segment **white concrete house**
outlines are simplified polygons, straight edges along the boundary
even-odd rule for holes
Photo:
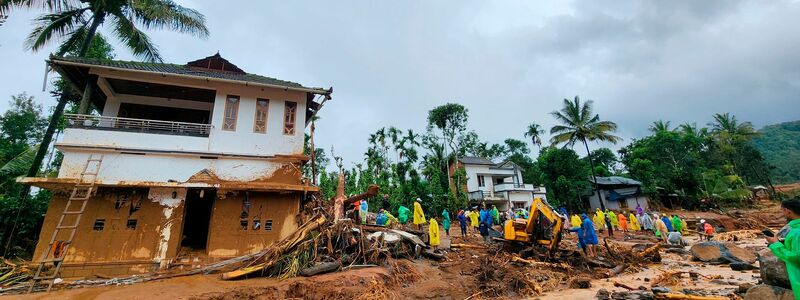
[[[644,210],[648,210],[649,198],[641,192],[641,182],[632,179],[616,176],[609,177],[597,177],[597,184],[601,198],[606,208],[617,211],[622,210],[635,210],[637,206],[641,206]],[[601,206],[598,200],[598,194],[596,190],[595,192],[588,196],[590,205],[592,211]],[[594,182],[590,177],[589,182]]]
[[[499,210],[505,211],[511,208],[529,208],[534,198],[538,197],[546,200],[546,191],[543,186],[539,187],[524,183],[522,177],[522,169],[511,161],[507,161],[500,163],[495,163],[487,159],[478,157],[460,157],[459,162],[459,167],[463,167],[466,173],[467,181],[463,186],[466,190],[471,205],[483,203],[497,206]]]
[[[148,63],[51,56],[47,63],[81,94],[90,93],[92,105],[100,114],[66,114],[67,127],[56,147],[63,155],[63,162],[56,178],[21,178],[20,182],[52,190],[54,194],[45,218],[34,260],[43,259],[54,231],[56,240],[70,245],[63,257],[62,277],[92,276],[96,272],[111,275],[146,272],[178,263],[176,257],[190,257],[194,261],[213,261],[252,253],[289,234],[296,228],[302,202],[309,192],[319,191],[300,172],[308,159],[303,152],[305,127],[332,93],[332,89],[310,88],[296,83],[247,73],[218,54],[184,64]],[[95,188],[80,215],[66,206],[77,201],[71,193],[90,165],[99,165],[98,172],[88,171]],[[60,218],[74,219],[76,214],[80,217],[72,242],[68,237],[72,228],[57,229]],[[114,272],[102,268],[114,264]]]

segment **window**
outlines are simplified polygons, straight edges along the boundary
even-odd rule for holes
[[[93,230],[98,231],[102,231],[104,228],[105,223],[105,219],[96,219],[93,226]]]
[[[130,230],[135,230],[138,222],[137,223],[137,219],[128,219],[127,221],[126,228]]]
[[[480,187],[484,187],[485,185],[485,180],[483,175],[478,175],[477,178],[478,182],[478,186]]]
[[[225,109],[224,113],[225,113],[222,130],[235,131],[238,113],[238,108],[240,100],[239,96],[228,95],[225,105]]]
[[[291,102],[287,101],[285,103],[284,124],[284,128],[283,133],[286,135],[295,135],[295,122],[296,118],[297,102]]]
[[[271,219],[269,219],[265,221],[264,227],[265,231],[270,231],[272,230],[273,222]]]
[[[254,132],[259,133],[266,133],[267,124],[268,108],[268,99],[256,99],[256,111],[254,128]]]

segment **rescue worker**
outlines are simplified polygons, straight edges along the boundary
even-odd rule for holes
[[[592,220],[596,229],[602,232],[605,226],[605,218],[604,214],[600,208],[597,208],[594,216]]]
[[[489,234],[489,230],[492,226],[493,219],[488,209],[484,206],[480,213],[479,228],[480,234],[488,245],[490,241]]]
[[[618,221],[620,230],[624,233],[624,232],[628,232],[628,224],[627,219],[625,216],[624,212],[620,212],[620,213],[618,216]]]
[[[417,197],[414,203],[413,222],[417,226],[419,231],[423,231],[423,226],[426,222],[424,212],[421,206],[421,199]]]
[[[609,217],[610,222],[613,229],[619,229],[619,221],[616,214],[613,210],[607,210],[606,213]]]
[[[707,240],[709,241],[713,238],[714,232],[715,231],[713,226],[711,224],[703,222],[704,223],[705,223],[703,227],[704,230],[703,231],[705,235]],[[705,220],[700,220],[703,221]]]
[[[445,231],[447,236],[449,236],[449,232],[451,223],[451,219],[449,214],[445,208],[442,213],[442,222],[444,230]]]
[[[636,216],[633,212],[630,212],[628,218],[628,220],[630,224],[630,229],[635,232],[640,231],[641,229],[640,225]]]
[[[790,200],[784,200],[781,204],[782,212],[788,221],[788,225],[790,229],[784,240],[780,241],[776,236],[770,237],[766,237],[768,248],[781,260],[785,263],[791,287],[796,299],[800,299],[800,199],[792,199]]]
[[[499,212],[495,205],[492,205],[492,208],[490,212],[492,216],[494,225],[495,224],[500,224],[499,216]]]
[[[580,226],[582,222],[581,218],[576,214],[572,215],[570,223],[570,224],[572,228],[579,227],[581,227]]]
[[[440,235],[438,223],[434,218],[430,218],[429,231],[429,243],[433,248],[435,250],[437,249],[440,243]]]
[[[381,209],[386,217],[386,222],[384,226],[387,227],[391,227],[392,224],[399,223],[399,220],[395,217],[387,210]]]
[[[665,225],[668,230],[669,231],[673,231],[672,224],[672,223],[670,219],[666,214],[662,214],[661,220],[663,221]]]
[[[682,224],[681,220],[677,215],[673,215],[671,221],[673,229],[673,231],[680,232],[682,231]]]
[[[590,258],[595,256],[595,247],[598,243],[598,238],[595,230],[593,221],[585,214],[582,214],[583,220],[581,226],[583,230],[582,233],[583,239],[586,244],[587,250],[587,254]]]
[[[686,217],[684,216],[682,217],[681,218],[681,222],[682,234],[685,234],[688,229],[687,223],[686,221]]]
[[[367,221],[368,211],[368,203],[365,198],[365,200],[361,200],[359,214],[359,216],[361,220],[361,224],[366,225]]]
[[[398,210],[398,217],[399,223],[400,223],[405,227],[411,217],[411,210],[404,206],[400,206]]]
[[[641,228],[644,230],[654,231],[654,226],[653,221],[650,216],[649,214],[645,213],[640,215],[639,221],[641,222]]]
[[[376,216],[376,224],[380,226],[386,226],[384,225],[388,222],[388,218],[385,214],[385,213],[384,209],[381,208]]]
[[[655,236],[661,238],[666,244],[667,240],[667,234],[669,230],[663,218],[659,219],[657,214],[654,214],[655,222]]]
[[[474,232],[479,232],[479,214],[477,209],[476,206],[473,210],[468,213],[469,220]]]
[[[462,238],[465,238],[467,234],[467,218],[463,210],[459,210],[457,217],[460,227],[462,235]]]

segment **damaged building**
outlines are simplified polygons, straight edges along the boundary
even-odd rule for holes
[[[60,263],[60,277],[111,276],[149,272],[170,267],[202,264],[256,252],[276,240],[292,233],[298,226],[298,216],[303,200],[318,189],[302,176],[302,167],[309,159],[304,154],[304,129],[331,94],[333,89],[309,88],[296,83],[247,73],[217,54],[184,65],[101,60],[51,56],[47,63],[78,91],[90,95],[91,105],[100,114],[65,114],[67,126],[55,147],[64,155],[57,177],[20,178],[20,182],[53,191],[53,197],[46,214],[34,256],[35,261]]]

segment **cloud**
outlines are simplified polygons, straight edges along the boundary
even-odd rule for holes
[[[626,142],[645,135],[652,120],[671,120],[673,125],[685,122],[708,123],[715,112],[730,112],[758,126],[800,118],[800,56],[796,55],[800,40],[795,19],[800,9],[794,1],[562,1],[544,4],[532,2],[438,1],[385,2],[363,1],[246,2],[233,5],[224,1],[181,1],[207,15],[211,35],[206,41],[170,32],[150,33],[167,61],[181,63],[218,52],[246,71],[322,87],[334,86],[334,98],[322,111],[317,133],[318,145],[328,150],[332,147],[350,163],[362,160],[369,133],[386,125],[423,131],[428,109],[447,102],[460,102],[470,110],[470,125],[482,138],[498,143],[508,137],[522,139],[526,124],[534,121],[548,128],[555,123],[548,113],[560,107],[562,98],[580,97],[595,100],[595,110],[605,119],[616,121]],[[20,49],[33,13],[19,13],[0,29],[0,56],[16,57],[0,75],[0,97],[40,89],[45,54],[29,54]],[[131,58],[123,47],[117,46],[118,58]]]

